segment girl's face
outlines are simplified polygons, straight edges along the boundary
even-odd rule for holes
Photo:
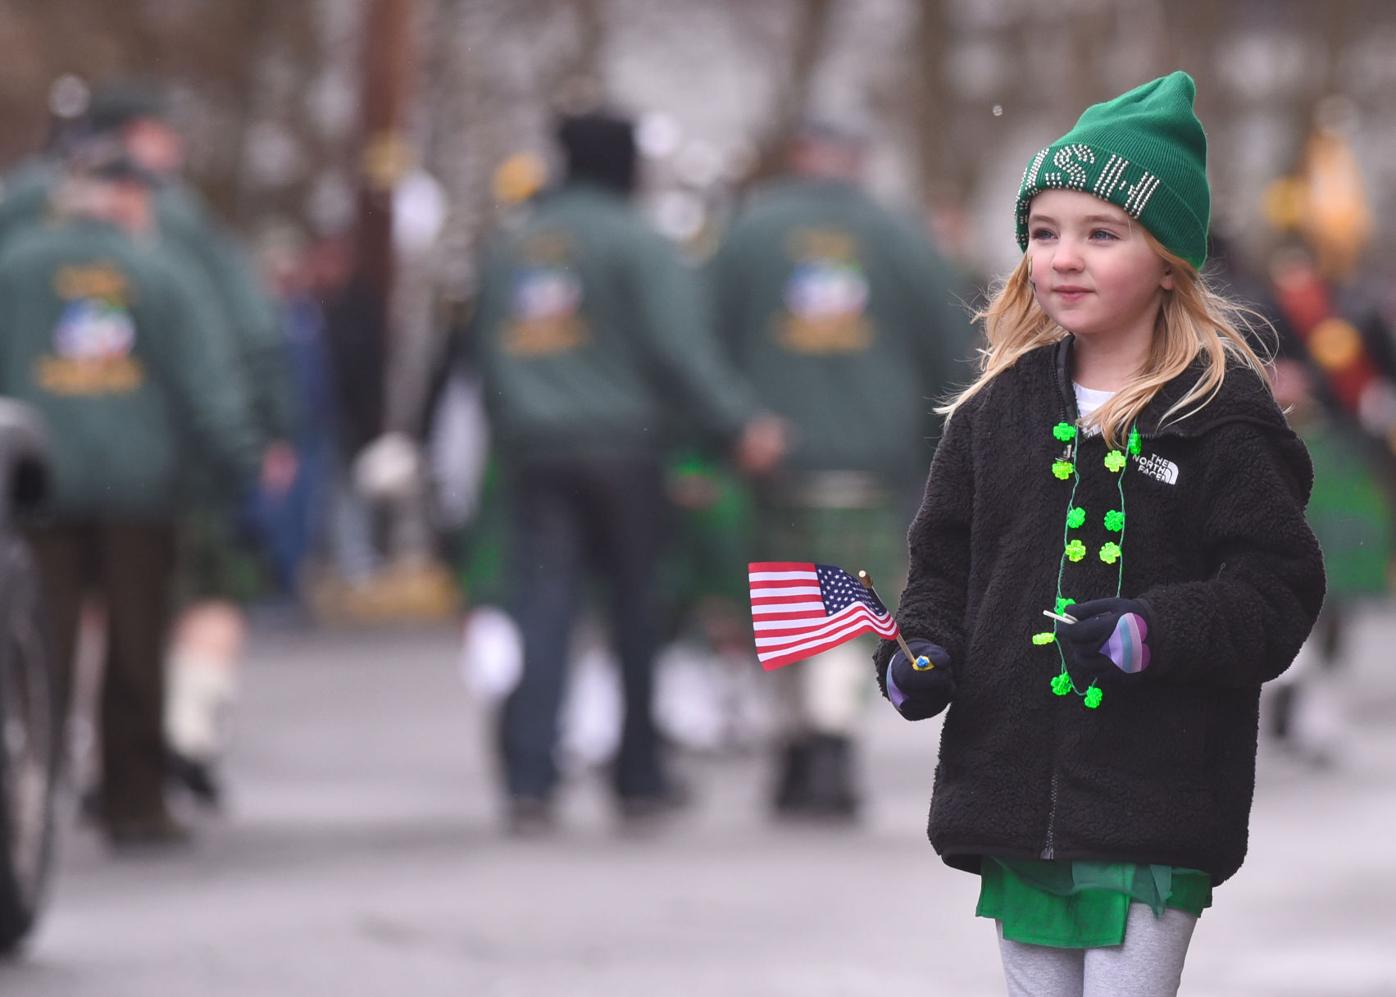
[[[1081,191],[1053,189],[1038,194],[1030,204],[1028,256],[1035,297],[1048,316],[1071,333],[1084,337],[1131,333],[1150,336],[1162,302],[1163,291],[1173,288],[1172,272],[1144,238],[1143,230],[1120,208]]]

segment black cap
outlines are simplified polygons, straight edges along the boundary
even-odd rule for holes
[[[630,192],[635,186],[638,159],[634,122],[628,118],[607,110],[565,115],[559,119],[556,134],[564,155],[567,179],[594,182],[624,193]]]
[[[93,93],[87,116],[88,126],[91,132],[101,134],[119,130],[134,121],[145,119],[169,120],[169,104],[160,89],[152,84],[133,81],[125,81],[104,85]]]

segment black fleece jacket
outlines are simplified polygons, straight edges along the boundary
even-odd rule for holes
[[[1132,861],[1202,869],[1218,884],[1235,874],[1245,855],[1254,782],[1260,685],[1288,668],[1315,621],[1326,588],[1320,550],[1303,514],[1313,481],[1310,460],[1260,379],[1246,367],[1230,366],[1218,395],[1195,415],[1161,427],[1166,410],[1197,381],[1201,360],[1164,387],[1138,420],[1143,445],[1119,479],[1103,465],[1108,448],[1099,434],[1080,441],[1080,482],[1073,504],[1086,510],[1086,524],[1068,532],[1064,524],[1074,482],[1055,478],[1051,466],[1064,450],[1052,427],[1078,419],[1070,378],[1072,338],[1029,352],[962,407],[949,421],[909,534],[910,576],[896,616],[906,637],[932,640],[948,649],[957,689],[943,728],[929,822],[929,839],[946,863],[975,872],[981,856]],[[1105,512],[1118,507],[1122,479],[1126,513],[1121,596],[1145,601],[1151,617],[1151,666],[1138,676],[1105,675],[1099,709],[1087,709],[1076,695],[1054,696],[1048,684],[1061,668],[1056,646],[1033,644],[1031,635],[1053,629],[1041,611],[1053,608],[1060,564],[1063,595],[1081,601],[1115,595],[1120,566],[1101,561]],[[1088,555],[1076,562],[1060,560],[1065,537],[1082,540]],[[897,645],[883,641],[874,659],[885,696],[885,667]]]

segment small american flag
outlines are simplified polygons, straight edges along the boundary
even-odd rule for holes
[[[890,639],[899,635],[897,624],[885,607],[858,579],[836,566],[802,562],[758,562],[749,564],[749,580],[757,658],[769,671],[825,651],[863,633],[873,632]]]

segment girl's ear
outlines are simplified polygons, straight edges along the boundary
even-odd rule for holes
[[[1159,285],[1162,289],[1170,291],[1174,289],[1175,284],[1174,279],[1173,268],[1170,264],[1165,264]]]

